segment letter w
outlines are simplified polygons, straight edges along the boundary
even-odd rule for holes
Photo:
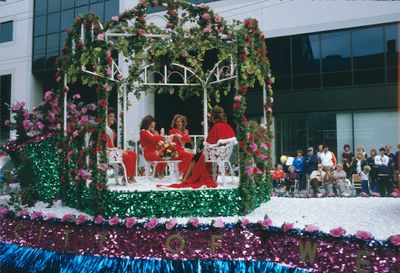
[[[301,241],[300,246],[300,252],[301,260],[304,262],[306,262],[307,256],[309,256],[310,263],[313,264],[316,256],[317,247],[317,243],[313,243],[311,247],[311,241],[307,241],[305,245],[305,247]]]

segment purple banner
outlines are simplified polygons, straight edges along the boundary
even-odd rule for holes
[[[78,225],[71,223],[44,221],[38,220],[34,221],[17,218],[5,218],[1,221],[0,241],[8,243],[17,244],[32,248],[41,248],[62,253],[97,255],[112,257],[161,258],[184,259],[266,260],[300,268],[309,269],[326,272],[351,272],[355,270],[361,270],[379,272],[400,272],[400,254],[398,248],[373,247],[356,241],[352,242],[328,236],[317,237],[311,234],[295,234],[280,232],[272,232],[268,229],[256,228],[245,229],[238,227],[226,229],[208,228],[204,229],[178,228],[168,230],[161,228],[150,230],[138,225],[128,228],[118,225],[114,226],[104,225]]]

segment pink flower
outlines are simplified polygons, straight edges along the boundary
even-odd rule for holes
[[[371,238],[372,236],[372,234],[371,233],[366,231],[362,231],[358,230],[355,234],[355,238],[356,237],[359,239],[363,240],[367,240]]]
[[[319,231],[319,227],[315,225],[314,225],[310,224],[312,225],[307,225],[305,226],[305,230],[306,232],[313,233]]]
[[[116,22],[120,21],[119,20],[119,17],[117,16],[112,16],[112,20]]]
[[[99,215],[95,218],[94,223],[97,224],[102,224],[105,220],[105,218],[103,216]]]
[[[205,20],[209,22],[210,20],[211,22],[211,17],[208,13],[204,13],[201,17]]]
[[[3,217],[9,213],[10,213],[10,210],[4,207],[0,207],[0,217]]]
[[[27,104],[25,103],[27,102],[23,101],[21,103],[20,101],[20,106],[23,107]]]
[[[99,41],[104,41],[105,36],[104,33],[101,33],[97,35],[96,39]]]
[[[37,218],[42,217],[44,216],[43,212],[39,211],[34,211],[31,215],[31,220],[33,220]]]
[[[81,179],[85,179],[85,180],[90,178],[91,177],[91,173],[82,168],[80,170],[79,168],[78,175],[79,175],[83,178]]]
[[[110,66],[107,66],[106,69],[106,74],[109,76],[111,76],[112,72],[112,70]]]
[[[199,8],[206,9],[208,6],[204,3],[200,3],[198,6]]]
[[[258,145],[257,144],[253,142],[251,145],[252,151],[255,152],[257,151],[258,147]]]
[[[241,218],[240,220],[240,224],[243,228],[247,228],[245,227],[251,222],[246,218]]]
[[[339,237],[343,236],[346,232],[345,229],[344,229],[341,227],[336,227],[338,228],[331,229],[330,232],[331,236],[335,237]]]
[[[256,174],[262,174],[263,173],[258,167],[254,167],[253,173],[254,172]]]
[[[44,96],[44,100],[46,101],[50,101],[51,100],[52,92],[50,91],[46,91]]]
[[[242,96],[240,95],[238,95],[234,97],[234,101],[240,101],[242,98]]]
[[[203,31],[205,33],[210,33],[211,31],[211,26],[208,26],[204,28]]]
[[[145,227],[150,230],[154,228],[158,225],[158,221],[157,218],[153,217],[155,218],[153,218],[145,224]]]
[[[74,94],[72,98],[75,99],[80,99],[81,98],[80,94],[75,94],[75,96]]]
[[[115,225],[119,223],[120,222],[120,218],[116,216],[115,216],[109,220],[108,221],[109,225]]]
[[[103,163],[99,164],[98,168],[103,171],[105,171],[107,168],[107,164]]]
[[[176,225],[177,223],[176,219],[172,218],[174,219],[170,219],[166,224],[166,229],[169,230],[173,229]]]
[[[189,222],[193,227],[197,227],[199,224],[199,219],[197,218],[193,218],[189,220]]]
[[[217,23],[222,21],[222,17],[218,15],[215,17],[215,22],[217,22]]]
[[[247,175],[249,176],[253,175],[254,168],[251,166],[246,166],[246,169],[245,167]]]
[[[47,214],[47,216],[43,219],[45,220],[49,220],[57,217],[56,213],[51,213]]]
[[[75,215],[73,214],[66,214],[61,218],[61,222],[72,221],[75,219]]]
[[[24,120],[22,123],[23,126],[25,130],[28,130],[31,126],[31,122],[28,120]]]
[[[29,119],[30,115],[31,114],[27,111],[24,111],[23,114],[24,119]]]
[[[111,89],[109,85],[107,84],[109,83],[106,83],[101,86],[105,89],[104,90],[108,92],[112,90]]]
[[[258,222],[260,223],[262,227],[266,228],[267,227],[272,226],[272,220],[269,218],[268,218],[264,219],[265,220]]]
[[[18,102],[16,105],[15,103],[12,107],[12,110],[15,111],[19,111],[21,108],[21,106]]]
[[[283,231],[286,232],[290,230],[293,230],[294,228],[294,224],[292,223],[284,223],[282,226]]]
[[[4,121],[4,125],[7,126],[10,124],[10,119],[9,121],[8,119]]]
[[[134,224],[135,226],[135,224],[137,220],[135,217],[129,217],[125,218],[125,225],[127,228],[131,228]]]
[[[393,245],[400,246],[400,235],[394,235],[390,237],[390,241]]]
[[[213,224],[214,227],[217,228],[223,228],[225,225],[222,219],[223,218],[217,218]]]
[[[36,127],[40,129],[40,130],[44,128],[44,124],[40,121],[39,120],[36,124]]]
[[[78,220],[77,218],[76,224],[79,225],[88,221],[89,220],[88,216],[84,215],[79,215]]]

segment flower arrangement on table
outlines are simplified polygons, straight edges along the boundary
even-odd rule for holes
[[[160,144],[160,148],[159,153],[160,157],[168,159],[174,159],[178,158],[179,155],[177,150],[176,147],[176,143],[174,142],[169,142],[165,143]]]

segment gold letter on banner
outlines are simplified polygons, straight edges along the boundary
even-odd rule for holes
[[[104,246],[104,243],[107,238],[108,233],[107,232],[107,231],[103,232],[100,232],[97,234],[99,242],[99,249],[100,251],[103,250]]]
[[[171,234],[167,239],[166,244],[166,248],[169,253],[173,254],[177,254],[183,251],[185,247],[185,242],[184,238],[183,238],[178,234]],[[172,240],[176,240],[179,241],[180,244],[178,248],[174,249],[170,246],[170,244]]]
[[[317,248],[317,243],[313,243],[311,248],[311,242],[309,241],[307,241],[305,245],[305,247],[301,241],[299,246],[301,259],[303,262],[306,262],[307,256],[309,256],[309,260],[311,264],[313,264],[316,256]]]
[[[371,271],[363,269],[362,270],[362,265],[366,265],[369,266],[370,264],[369,260],[364,259],[363,256],[366,258],[371,255],[369,251],[363,250],[358,250],[357,253],[356,268],[356,272],[359,273],[367,273]]]
[[[73,233],[73,230],[66,229],[64,230],[65,240],[65,246],[66,248],[69,242],[69,234]]]
[[[222,240],[222,236],[220,235],[212,235],[211,238],[211,253],[214,254],[215,254],[215,251],[217,247],[221,246],[221,242],[216,240]]]
[[[14,233],[15,239],[20,239],[21,236],[17,233],[18,228],[22,226],[19,222],[18,222],[15,227],[14,229]]]

